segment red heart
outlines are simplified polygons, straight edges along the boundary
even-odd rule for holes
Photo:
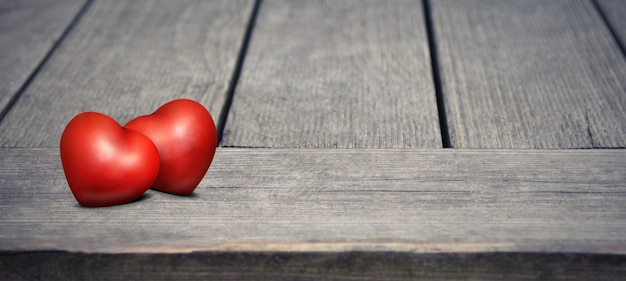
[[[213,120],[208,110],[197,102],[186,99],[179,99],[167,103],[159,108],[152,114],[138,117],[127,123],[125,127],[142,133],[151,139],[157,147],[159,151],[161,167],[158,175],[152,187],[158,190],[174,194],[185,195],[191,194],[198,185],[206,173],[213,159],[217,145],[217,131]]]
[[[76,116],[69,122],[62,135],[60,143],[60,149],[62,164],[70,188],[77,201],[83,206],[91,207],[108,206],[130,202],[138,198],[148,190],[157,176],[159,169],[159,159],[158,150],[151,140],[142,134],[122,127],[114,120],[106,115],[94,112],[85,112]]]

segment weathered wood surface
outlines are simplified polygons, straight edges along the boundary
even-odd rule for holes
[[[378,252],[324,253],[208,253],[204,252],[184,254],[120,254],[116,255],[57,252],[39,252],[0,255],[0,280],[18,281],[23,280],[501,280],[505,281],[518,280],[576,280],[607,281],[622,280],[626,273],[626,260],[623,256],[583,254],[492,253],[488,254],[421,254]]]
[[[582,0],[526,1],[441,0],[432,2],[432,15],[439,58],[443,92],[452,146],[459,148],[575,148],[626,147],[626,60],[600,15],[591,2]]]
[[[115,207],[90,209],[78,207],[65,183],[57,149],[0,149],[0,276],[0,280],[121,279],[181,280],[214,278],[237,280],[259,279],[342,280],[358,278],[455,280],[470,278],[485,280],[617,280],[626,273],[626,150],[311,150],[243,149],[226,148],[218,150],[214,163],[201,185],[192,196],[182,197],[151,191],[139,201]]]
[[[620,0],[595,0],[599,7],[601,14],[606,17],[607,24],[608,24],[621,47],[623,52],[625,51],[626,45],[626,1]]]
[[[492,1],[263,1],[257,19],[254,0],[228,1],[92,1],[83,14],[73,5],[58,20],[78,19],[62,42],[47,56],[56,36],[31,39],[43,44],[10,51],[29,52],[24,62],[38,69],[33,79],[27,78],[25,91],[0,125],[0,199],[0,280],[133,279],[364,279],[513,280],[517,279],[620,280],[626,273],[626,150],[444,150],[437,116],[436,87],[443,94],[453,147],[524,148],[624,147],[625,69],[624,56],[602,17],[606,17],[616,36],[614,9],[605,10],[607,1],[560,0]],[[184,97],[200,100],[217,118],[229,104],[228,96],[237,86],[222,146],[291,147],[299,149],[220,148],[208,174],[193,196],[181,197],[150,191],[137,202],[108,208],[82,209],[72,197],[63,174],[57,148],[62,129],[74,114],[89,110],[107,113],[122,123],[137,115],[147,114],[169,99]],[[18,28],[33,28],[33,34],[50,36],[64,30],[41,14]],[[433,78],[426,34],[433,35],[436,56]],[[1,28],[15,14],[0,4]],[[30,73],[11,64],[2,73]],[[421,148],[430,149],[301,149],[303,148]],[[252,39],[246,52],[247,28],[253,21]],[[244,60],[241,76],[237,65]],[[46,13],[58,14],[57,6]]]
[[[0,251],[41,251],[54,250],[94,253],[185,253],[193,251],[229,252],[324,252],[369,251],[407,253],[459,253],[504,252],[614,254],[626,256],[626,150],[318,150],[244,149],[218,149],[213,165],[193,196],[183,197],[150,191],[138,202],[107,208],[80,208],[72,196],[63,175],[57,149],[2,149],[0,163]]]
[[[85,0],[65,0],[61,1],[33,0],[16,1],[10,0],[1,0],[0,5],[0,120],[6,107],[37,68],[40,63],[46,56],[84,4]]]
[[[197,100],[206,106],[217,120],[226,99],[229,84],[253,7],[253,0],[226,1],[153,1],[139,0],[135,1],[95,1],[50,59],[0,125],[0,147],[52,147],[57,146],[63,128],[75,114],[85,111],[94,111],[106,113],[122,124],[139,115],[149,114],[162,104],[172,99],[185,97]]]
[[[291,1],[267,0],[262,3],[225,129],[222,146],[313,148],[393,148],[442,147],[429,53],[421,1]]]

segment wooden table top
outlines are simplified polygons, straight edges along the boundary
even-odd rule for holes
[[[43,279],[243,279],[474,279],[507,280],[515,279],[616,280],[626,274],[626,0],[399,0],[383,1],[233,0],[210,1],[174,0],[95,1],[87,0],[0,0],[0,280]],[[213,114],[221,138],[212,166],[192,196],[181,197],[151,190],[137,202],[106,208],[82,208],[75,201],[66,182],[59,157],[59,138],[70,119],[80,112],[95,111],[109,115],[122,124],[139,115],[149,114],[165,102],[179,98],[195,99]]]

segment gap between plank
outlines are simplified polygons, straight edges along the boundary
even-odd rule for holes
[[[260,7],[262,0],[256,0],[254,4],[251,16],[247,26],[241,47],[237,59],[236,63],[227,91],[225,102],[219,116],[217,129],[218,131],[218,147],[222,140],[224,131],[228,116],[233,100],[235,90],[239,80],[250,41]]]
[[[591,2],[594,7],[599,14],[610,33],[618,46],[620,48],[621,52],[625,59],[626,59],[626,49],[625,42],[622,42],[615,29],[608,19],[602,8],[598,3],[597,0],[591,0]]]
[[[431,62],[431,66],[436,98],[442,144],[443,148],[452,148],[449,131],[442,88],[442,84],[440,75],[440,71],[434,26],[431,9],[430,2],[429,0],[423,0],[423,10],[430,54]]]
[[[17,91],[11,98],[5,107],[0,112],[0,124],[8,113],[17,102],[30,85],[46,63],[48,62],[54,53],[65,39],[68,35],[74,28],[91,5],[94,0],[87,0],[71,21],[40,62],[26,80],[20,87]]]

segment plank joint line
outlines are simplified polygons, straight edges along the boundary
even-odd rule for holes
[[[60,45],[77,24],[93,2],[93,0],[87,0],[68,25],[43,58],[13,96],[10,99],[7,104],[0,112],[0,124],[8,113],[17,102],[22,95],[27,89],[43,67],[49,60]]]
[[[237,85],[240,77],[250,40],[252,35],[252,31],[255,25],[258,13],[262,0],[255,0],[255,1],[248,25],[246,29],[242,44],[238,55],[236,63],[227,91],[225,102],[219,116],[217,129],[218,133],[218,144],[221,143],[228,115],[232,104],[235,91]]]
[[[602,19],[602,20],[621,51],[621,52],[625,59],[626,59],[626,45],[625,47],[626,42],[622,42],[617,32],[613,26],[608,19],[607,15],[605,13],[602,8],[598,3],[597,0],[592,0],[591,2]]]
[[[427,36],[430,55],[432,74],[436,97],[437,108],[443,148],[452,148],[446,114],[440,74],[440,68],[438,59],[438,55],[436,43],[435,33],[430,4],[429,0],[423,0],[423,10]]]

